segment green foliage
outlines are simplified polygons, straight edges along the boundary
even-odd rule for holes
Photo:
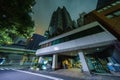
[[[34,25],[34,21],[32,19],[30,14],[34,13],[32,11],[32,7],[35,3],[35,0],[0,0],[0,32],[4,34],[1,34],[0,37],[0,41],[1,39],[0,44],[2,40],[4,43],[4,36],[8,37],[10,41],[16,36],[22,36],[27,38],[28,37],[32,34],[30,33],[33,32]]]

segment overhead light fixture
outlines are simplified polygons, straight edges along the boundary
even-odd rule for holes
[[[54,47],[54,50],[59,50],[59,48],[58,47]]]

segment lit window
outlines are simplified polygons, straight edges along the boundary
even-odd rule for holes
[[[118,4],[120,4],[120,1],[115,2]]]
[[[108,8],[112,7],[110,6],[110,5],[106,7]]]
[[[107,15],[106,17],[109,18],[113,18],[115,16],[111,15]]]
[[[109,8],[107,7],[102,8],[105,10]]]
[[[113,6],[117,5],[117,3],[112,3],[114,4],[110,4]]]
[[[118,11],[116,12],[112,13],[116,16],[120,16],[120,11]]]
[[[104,10],[101,9],[96,12],[102,12]]]

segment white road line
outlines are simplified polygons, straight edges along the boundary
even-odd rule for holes
[[[8,68],[3,68],[6,70],[11,70]]]
[[[2,67],[0,70],[4,70]]]
[[[21,70],[14,70],[16,71],[25,73],[35,75],[47,78],[55,80],[63,80],[63,79],[55,77],[45,75],[41,74],[35,73],[30,72]]]

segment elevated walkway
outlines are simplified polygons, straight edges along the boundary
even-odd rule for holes
[[[25,53],[26,52],[30,54],[35,54],[36,50],[23,49],[19,48],[6,47],[0,46],[0,52],[4,52],[15,53]]]

